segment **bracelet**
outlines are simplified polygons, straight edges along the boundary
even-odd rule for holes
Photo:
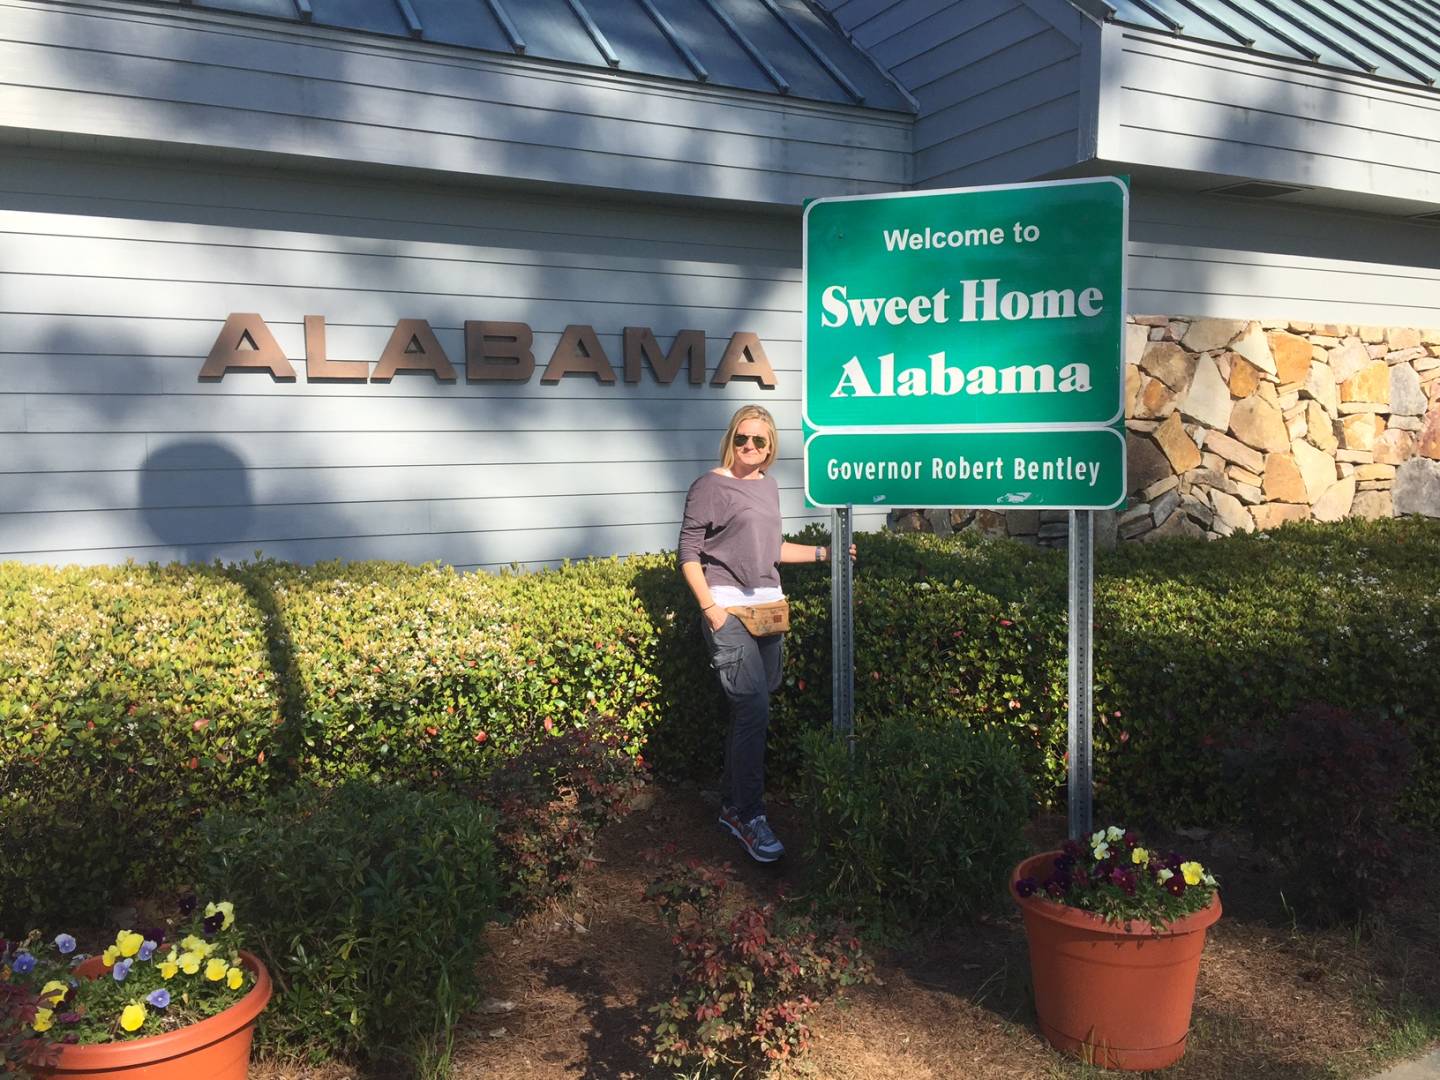
[[[709,605],[704,606],[700,609],[702,613],[720,605],[713,602]]]
[[[816,562],[824,562],[823,553],[823,546],[816,546],[814,550]]]

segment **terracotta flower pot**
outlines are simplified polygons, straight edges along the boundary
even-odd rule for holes
[[[1089,912],[1050,901],[1038,893],[1023,899],[1014,888],[1021,878],[1045,879],[1059,851],[1026,858],[1012,873],[1009,891],[1023,913],[1029,948],[1035,1004],[1040,1029],[1053,1046],[1103,1067],[1131,1070],[1157,1069],[1177,1062],[1185,1053],[1200,960],[1207,929],[1222,915],[1218,894],[1205,909],[1173,922],[1157,935],[1146,922],[1111,923]]]
[[[271,998],[272,984],[264,965],[251,952],[240,952],[241,963],[255,975],[255,985],[247,995],[226,1010],[201,1021],[164,1034],[105,1044],[62,1046],[56,1065],[32,1070],[38,1079],[82,1077],[86,1080],[246,1080],[255,1020]],[[76,968],[77,976],[93,978],[107,970],[100,957],[91,957]]]

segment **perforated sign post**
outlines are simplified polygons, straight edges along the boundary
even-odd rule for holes
[[[1091,824],[1090,679],[1093,510],[1120,506],[1126,489],[1122,391],[1128,187],[1117,177],[964,189],[818,199],[807,205],[804,221],[804,340],[805,495],[815,505],[834,507],[836,547],[849,534],[853,504],[1070,510],[1070,799],[1072,836],[1088,832]],[[836,730],[851,733],[851,697],[841,684],[854,677],[849,568],[838,558],[834,564]]]

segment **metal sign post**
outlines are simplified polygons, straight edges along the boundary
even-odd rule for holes
[[[1071,839],[1078,840],[1091,834],[1093,823],[1092,742],[1093,658],[1092,650],[1094,549],[1093,544],[1093,511],[1079,510],[1069,512],[1069,573],[1068,686],[1069,709],[1068,724],[1068,831]]]
[[[853,507],[833,508],[831,517],[832,631],[832,730],[836,737],[844,737],[853,747],[854,715],[854,633],[853,610],[853,565],[848,555],[853,538]]]

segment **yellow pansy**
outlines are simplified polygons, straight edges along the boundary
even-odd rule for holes
[[[145,1021],[147,1013],[144,1005],[138,1002],[132,1002],[125,1007],[121,1014],[120,1023],[124,1030],[133,1032],[139,1028]]]
[[[205,978],[210,981],[219,981],[225,978],[226,973],[229,966],[224,959],[217,957],[209,959],[205,969]]]
[[[115,946],[109,946],[102,954],[102,963],[107,967],[111,966],[120,958],[119,949]]]
[[[129,931],[121,931],[117,936],[116,944],[122,957],[133,957],[138,953],[145,940],[142,934]]]
[[[64,982],[57,980],[51,980],[44,985],[41,991],[40,997],[47,998],[53,1002],[58,1002],[69,991],[69,986]]]
[[[242,969],[238,967],[230,967],[226,976],[227,986],[233,990],[239,989],[243,984],[244,978],[244,974]]]
[[[53,1025],[53,1010],[46,1008],[38,1008],[32,1023],[32,1028],[37,1032],[44,1032],[50,1029]]]
[[[190,951],[181,954],[177,962],[181,971],[188,975],[193,975],[199,972],[203,957],[198,953]]]
[[[1203,866],[1197,862],[1185,862],[1180,865],[1180,870],[1187,885],[1192,886],[1201,884],[1204,874]]]
[[[1162,885],[1175,875],[1169,868],[1161,868],[1157,874],[1157,881]]]
[[[160,962],[157,966],[162,978],[168,980],[174,977],[179,969],[178,963],[172,960],[166,960]]]
[[[205,911],[206,917],[211,917],[218,913],[223,915],[223,919],[221,929],[228,929],[234,922],[233,902],[222,901],[217,903],[208,903]]]

